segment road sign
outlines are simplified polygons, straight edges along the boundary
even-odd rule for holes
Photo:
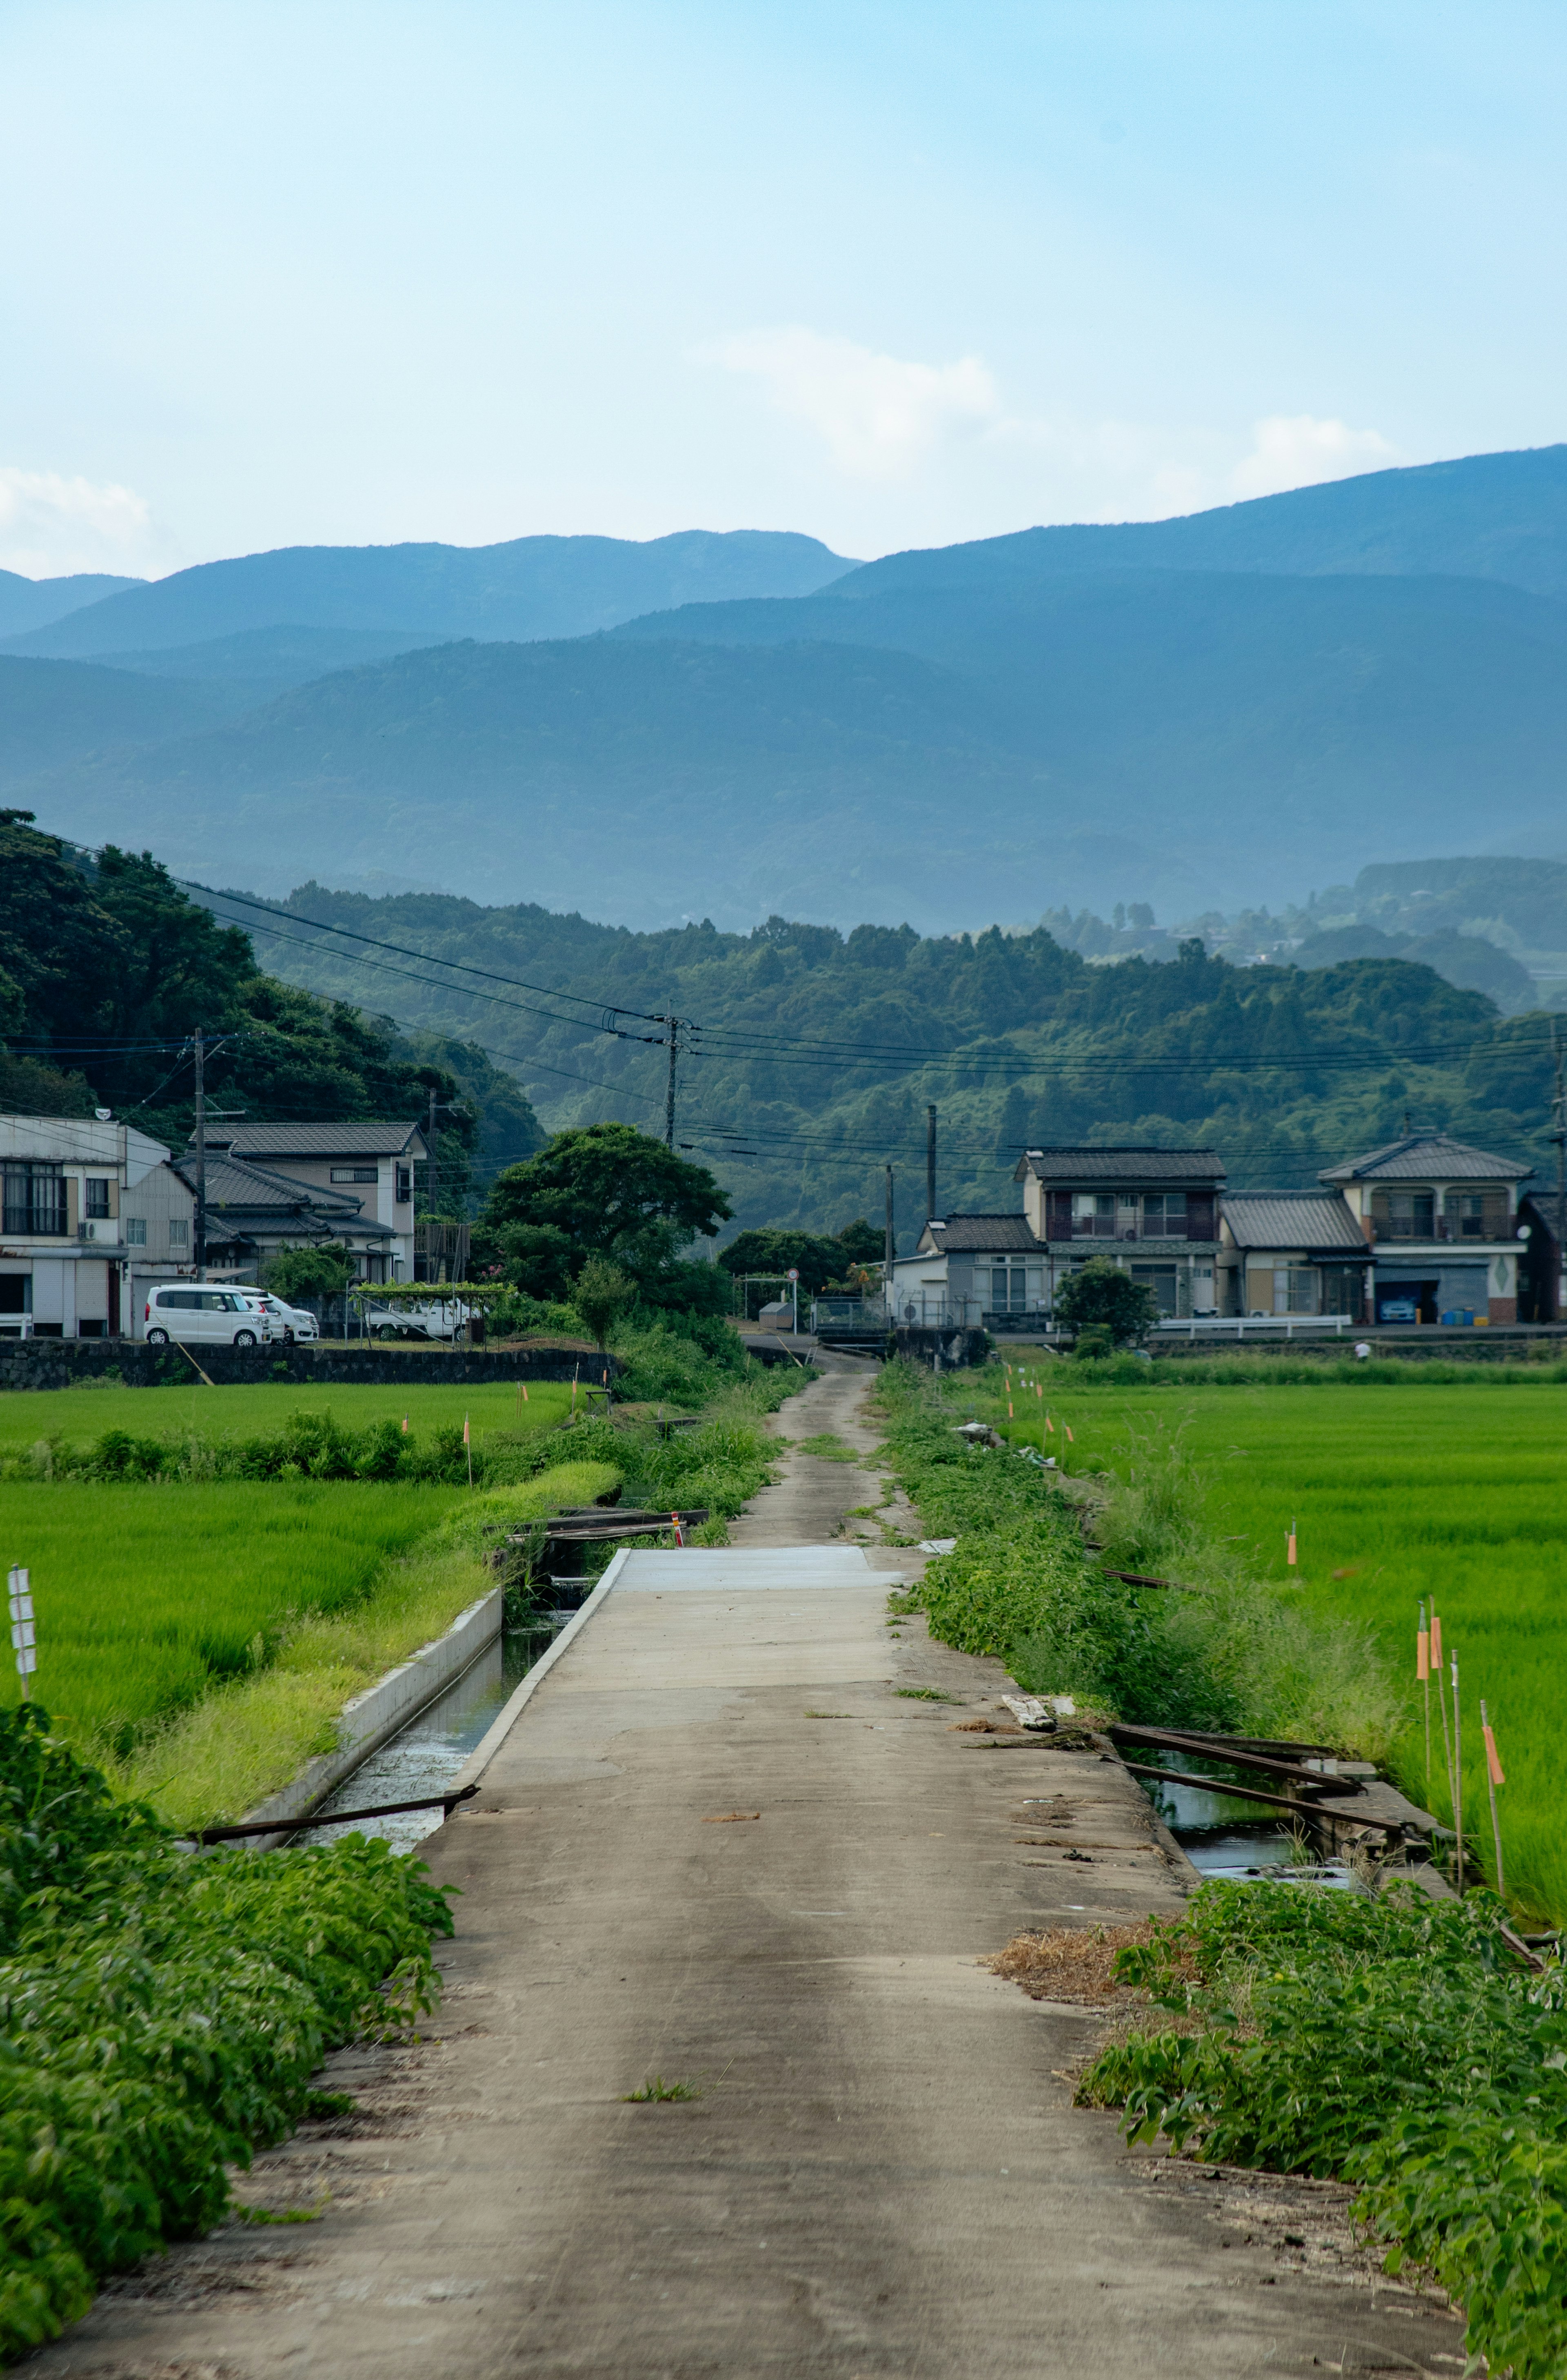
[[[790,1269],[785,1276],[792,1284],[797,1282],[800,1277],[798,1269]]]

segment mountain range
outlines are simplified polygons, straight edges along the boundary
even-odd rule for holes
[[[1035,917],[1052,905],[1140,900],[1180,915],[1237,908],[1431,851],[1567,851],[1567,445],[1378,473],[1165,522],[1041,528],[855,565],[806,537],[691,532],[635,546],[606,539],[521,539],[502,546],[286,549],[115,589],[0,647],[0,789],[79,840],[151,844],[179,870],[208,881],[280,892],[307,873],[346,883],[384,872],[650,927],[691,917],[741,928],[773,911],[950,930]]]

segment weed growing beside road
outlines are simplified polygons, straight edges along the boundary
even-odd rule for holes
[[[49,1734],[46,1715],[36,1706],[0,1715],[0,2047],[7,2081],[0,2113],[0,2355],[8,2360],[51,2338],[87,2308],[100,2277],[220,2220],[230,2204],[227,2169],[285,2134],[309,2108],[311,2077],[325,2051],[368,2025],[380,2033],[433,2007],[438,1985],[430,1944],[453,1929],[445,1898],[424,1883],[422,1864],[360,1838],[263,1860],[239,1851],[190,1858],[150,1811],[115,1801],[104,1780]]]
[[[1499,1906],[1488,1893],[1438,1903],[1405,1887],[1376,1898],[1275,1884],[1207,1884],[1177,1922],[1150,1925],[1148,1940],[1116,1955],[1114,1980],[1145,1988],[1166,2015],[1103,2050],[1082,2079],[1080,2100],[1124,2107],[1129,2140],[1170,2142],[1210,2161],[1345,2179],[1364,2186],[1356,2214],[1389,2245],[1388,2266],[1426,2265],[1467,2310],[1469,2351],[1518,2380],[1555,2380],[1567,2365],[1567,1974],[1528,1973],[1498,1934]]]

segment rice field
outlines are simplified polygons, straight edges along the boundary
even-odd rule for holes
[[[193,1483],[173,1489],[156,1485],[0,1483],[0,1566],[25,1565],[30,1573],[40,1641],[34,1695],[74,1732],[125,1745],[137,1730],[274,1659],[284,1632],[306,1616],[339,1614],[365,1596],[381,1564],[431,1532],[466,1491],[443,1486],[301,1481]],[[7,1658],[0,1677],[0,1697],[15,1700],[19,1683]]]
[[[1485,1696],[1508,1781],[1499,1793],[1508,1897],[1527,1912],[1567,1923],[1567,1852],[1558,1821],[1567,1799],[1567,1748],[1561,1718],[1567,1693],[1567,1390],[1549,1381],[1408,1386],[1362,1382],[1245,1387],[1077,1388],[1064,1365],[1049,1377],[1052,1432],[1044,1442],[1073,1468],[1124,1467],[1149,1457],[1173,1431],[1208,1486],[1207,1511],[1214,1533],[1244,1543],[1259,1575],[1296,1588],[1318,1611],[1368,1620],[1403,1665],[1409,1682],[1406,1719],[1394,1767],[1406,1791],[1446,1820],[1451,1815],[1434,1694],[1432,1777],[1427,1789],[1422,1695],[1415,1681],[1417,1604],[1433,1599],[1443,1621],[1444,1652],[1459,1656],[1464,1733],[1464,1830],[1490,1879],[1494,1866],[1477,1706]],[[1039,1441],[1039,1399],[1018,1391],[1014,1436]],[[1297,1565],[1286,1561],[1291,1525],[1296,1530]]]
[[[0,1451],[16,1453],[44,1439],[57,1438],[68,1445],[89,1444],[112,1428],[152,1438],[240,1438],[276,1431],[294,1410],[331,1410],[340,1423],[358,1431],[386,1418],[409,1417],[411,1430],[426,1432],[471,1417],[473,1430],[531,1430],[556,1426],[571,1409],[571,1384],[528,1382],[526,1402],[516,1386],[504,1382],[387,1386],[333,1384],[311,1387],[294,1382],[208,1387],[192,1377],[189,1382],[154,1388],[98,1387],[0,1393]]]

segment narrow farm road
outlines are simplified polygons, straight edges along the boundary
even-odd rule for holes
[[[888,1625],[886,1586],[908,1555],[834,1536],[856,1507],[880,1502],[878,1474],[796,1451],[723,1550],[632,1555],[492,1757],[479,1799],[429,1846],[436,1877],[461,1888],[444,2013],[425,2045],[342,2055],[325,2079],[360,2104],[258,2161],[244,2194],[272,2210],[322,2204],[319,2221],[289,2229],[234,2226],[110,2288],[87,2320],[28,2367],[41,2380],[747,2380],[751,2377],[1135,2380],[1455,2369],[1460,2328],[1447,2310],[1369,2272],[1349,2240],[1344,2193],[1127,2154],[1111,2118],[1072,2108],[1069,2070],[1099,2021],[1071,2003],[1034,2002],[978,1963],[1021,1927],[1112,1922],[1180,1906],[1181,1885],[1137,1791],[1111,1760],[963,1730],[1003,1688],[1001,1669],[930,1644],[921,1622]],[[784,1434],[870,1447],[862,1380],[843,1373],[816,1383],[782,1417]]]

